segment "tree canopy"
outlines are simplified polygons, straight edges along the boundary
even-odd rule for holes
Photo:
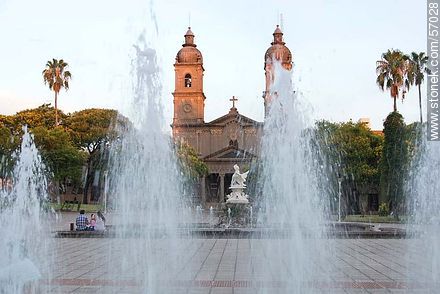
[[[13,122],[16,129],[21,129],[22,125],[27,125],[31,129],[38,127],[44,127],[50,129],[54,127],[53,120],[55,113],[55,108],[48,104],[44,104],[34,109],[28,109],[18,112],[13,116],[11,116]],[[63,121],[66,119],[67,115],[62,112],[58,110],[60,119]]]
[[[391,210],[398,212],[402,208],[404,197],[404,183],[408,172],[409,156],[408,132],[402,116],[399,112],[391,112],[386,119],[384,123],[384,143],[381,161],[381,176],[380,180],[381,196],[383,202],[388,198]]]
[[[98,151],[114,137],[116,133],[113,128],[113,122],[125,123],[127,120],[121,116],[118,116],[117,111],[109,109],[87,109],[70,114],[59,113],[64,124],[54,127],[53,118],[55,109],[48,104],[44,104],[37,108],[24,110],[10,116],[0,115],[0,173],[1,178],[7,177],[13,166],[13,152],[18,148],[21,138],[23,125],[27,125],[30,131],[34,135],[36,144],[46,165],[51,173],[54,181],[58,182],[68,179],[75,183],[81,182],[83,169],[86,163],[90,167],[88,179],[94,174],[94,169],[100,161],[101,155]]]
[[[196,150],[187,144],[183,143],[177,145],[177,153],[182,169],[186,174],[190,178],[194,179],[199,177],[204,176],[208,173],[208,168],[206,164],[198,157]]]
[[[364,184],[375,183],[378,179],[379,172],[378,167],[382,149],[383,137],[374,133],[363,123],[344,122],[342,123],[333,123],[326,121],[321,121],[316,124],[318,133],[321,133],[321,146],[325,146],[324,151],[332,164],[335,164],[341,167],[341,173],[353,175],[356,181],[360,184]]]
[[[400,50],[394,50],[392,49],[382,54],[382,58],[376,62],[376,67],[377,77],[376,82],[379,87],[382,91],[389,90],[394,103],[393,110],[397,112],[397,107],[396,100],[400,97],[404,99],[406,91],[410,86],[410,82],[407,77],[409,66],[409,57],[401,52]]]
[[[49,167],[54,176],[54,179],[59,180],[67,178],[75,181],[79,181],[81,177],[81,169],[85,162],[86,154],[82,151],[74,147],[67,132],[60,128],[48,129],[44,127],[37,127],[32,130],[34,136],[34,140],[40,151],[44,161]]]
[[[430,74],[431,70],[427,67],[428,61],[428,56],[423,52],[418,53],[412,52],[409,59],[410,64],[407,76],[411,86],[415,84],[418,88],[419,100],[419,105],[420,123],[423,123],[422,106],[421,90],[421,86],[424,80],[425,74]]]
[[[116,136],[115,124],[119,118],[121,118],[118,123],[122,123],[126,121],[118,116],[118,112],[116,110],[108,109],[98,109],[95,108],[91,109],[87,109],[72,113],[66,120],[66,126],[70,134],[75,145],[86,150],[91,154],[98,150],[102,144],[104,144]]]
[[[316,148],[318,161],[316,169],[322,168],[323,175],[319,175],[324,179],[320,183],[323,189],[329,189],[327,191],[331,197],[330,205],[335,209],[335,202],[338,196],[339,184],[341,181],[343,197],[346,201],[349,210],[356,213],[360,208],[357,197],[352,192],[356,190],[366,192],[370,187],[379,186],[380,171],[379,164],[382,153],[383,141],[383,137],[373,132],[363,123],[344,122],[340,123],[335,123],[323,120],[316,123],[315,128],[315,134],[312,138],[312,142]]]

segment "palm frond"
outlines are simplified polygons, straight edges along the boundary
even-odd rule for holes
[[[44,83],[48,85],[51,90],[58,92],[63,88],[68,89],[69,85],[68,80],[71,79],[71,72],[64,69],[69,65],[62,59],[58,60],[54,58],[51,60],[47,61],[46,66],[42,73],[43,77]]]
[[[385,75],[383,74],[379,74],[376,80],[376,82],[379,87],[382,91],[384,90],[385,80]]]

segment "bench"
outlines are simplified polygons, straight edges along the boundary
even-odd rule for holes
[[[67,200],[61,205],[60,210],[63,211],[72,211],[72,210],[76,204],[77,206],[77,211],[81,210],[80,209],[81,204],[80,202],[76,200],[77,201],[67,201]]]

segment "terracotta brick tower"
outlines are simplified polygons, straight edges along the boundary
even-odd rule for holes
[[[204,101],[206,98],[203,91],[203,77],[204,71],[202,54],[196,47],[194,40],[194,35],[189,26],[189,28],[185,35],[185,42],[182,49],[177,53],[175,65],[175,91],[173,92],[174,100],[174,111],[173,124],[174,126],[199,124],[204,122]]]
[[[270,88],[274,80],[274,62],[280,62],[284,69],[288,70],[292,70],[292,55],[289,49],[285,44],[283,40],[283,34],[281,30],[278,25],[277,25],[275,30],[273,34],[274,39],[270,46],[267,50],[264,57],[265,61],[264,66],[266,81],[265,90],[263,93],[265,112],[265,116],[268,112],[268,104],[272,98],[277,93],[272,93]]]

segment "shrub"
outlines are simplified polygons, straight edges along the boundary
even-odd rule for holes
[[[385,203],[381,203],[378,209],[378,212],[379,216],[388,216],[389,214],[389,208],[387,204]]]

